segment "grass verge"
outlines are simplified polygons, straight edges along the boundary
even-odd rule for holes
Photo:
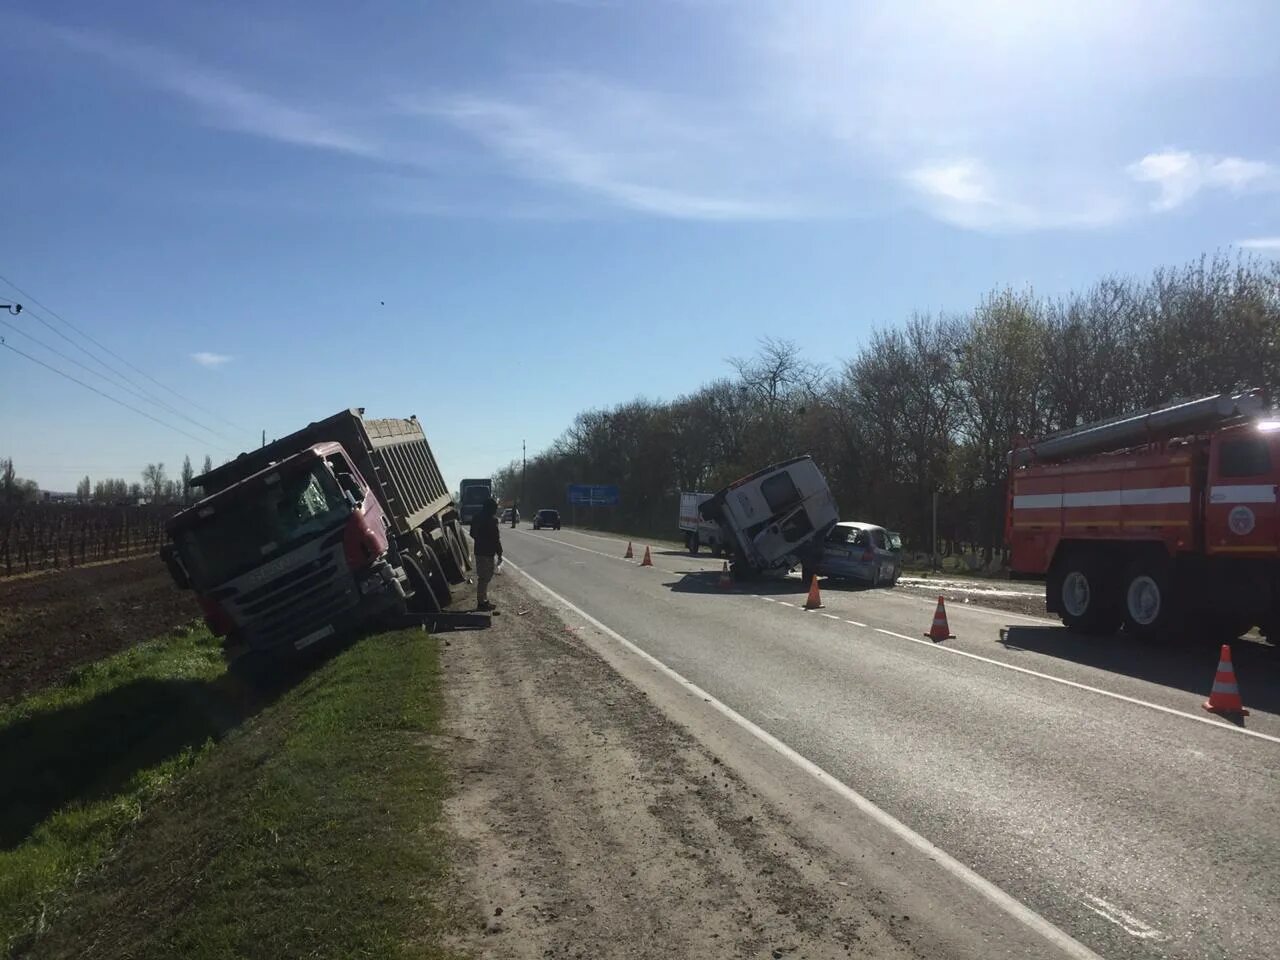
[[[70,835],[66,846],[86,869],[37,936],[14,940],[13,957],[342,957],[449,956],[437,943],[451,926],[436,894],[445,874],[445,840],[435,827],[446,786],[445,770],[428,743],[441,711],[437,642],[419,630],[372,636],[330,658],[266,705],[238,703],[234,677],[204,678],[231,696],[211,698],[216,712],[238,707],[253,715],[216,747],[191,746],[133,775],[121,793],[95,802],[127,809],[91,846]],[[139,797],[161,797],[138,818]],[[146,782],[140,795],[127,793],[138,778]],[[14,853],[39,840],[44,824]],[[83,809],[77,805],[47,822]]]
[[[220,717],[214,685],[225,671],[218,643],[203,628],[140,644],[119,655],[74,670],[66,682],[0,709],[0,949],[17,956],[59,907],[76,875],[95,866],[123,832],[177,776],[191,767],[211,739],[218,735]]]

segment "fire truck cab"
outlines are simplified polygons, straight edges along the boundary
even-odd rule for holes
[[[1276,499],[1280,476],[1280,421],[1264,418],[1262,394],[1255,392],[1207,397],[1065,432],[1035,443],[1020,444],[1011,452],[1006,531],[1015,576],[1046,578],[1046,606],[1070,628],[1089,633],[1110,633],[1120,626],[1140,636],[1166,636],[1185,626],[1228,639],[1258,625],[1273,632],[1280,609],[1280,518]]]

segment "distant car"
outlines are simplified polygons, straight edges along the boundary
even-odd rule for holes
[[[879,526],[860,522],[839,522],[824,539],[822,557],[816,568],[816,573],[821,576],[862,581],[870,586],[895,585],[902,571],[900,536]]]
[[[558,511],[553,509],[540,509],[535,515],[532,526],[534,530],[545,528],[560,530],[561,526],[561,520]]]
[[[513,522],[513,513],[514,515],[514,520],[518,522],[520,518],[519,511],[512,508],[506,508],[501,515],[501,522],[505,524]]]

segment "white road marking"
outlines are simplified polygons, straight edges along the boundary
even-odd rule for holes
[[[922,645],[930,649],[983,662],[1009,670],[1161,712],[1209,725],[1219,730],[1236,733],[1280,744],[1280,737],[1252,730],[1214,719],[1209,716],[1198,715],[1103,689],[951,647],[946,647],[929,640],[914,637],[881,628],[873,628],[876,632],[899,639]]]
[[[888,830],[984,897],[995,906],[1070,956],[1084,960],[1102,960],[1097,954],[1027,906],[944,851],[843,782],[829,773],[686,678],[512,563],[514,569],[549,596],[704,701],[728,719],[845,799],[855,808]]]
[[[882,634],[922,645],[934,650],[983,662],[1016,672],[1053,682],[1208,725],[1220,730],[1236,733],[1280,744],[1280,737],[1253,730],[1218,719],[1210,715],[1198,715],[1103,689],[1012,664],[996,659],[938,644],[933,641],[902,634],[881,628],[870,628]],[[566,546],[613,559],[620,559],[604,553],[561,541],[555,541]],[[786,601],[763,597],[770,602],[797,609],[797,605]],[[866,628],[866,624],[847,619],[848,624]],[[677,576],[675,571],[663,571]]]
[[[841,618],[835,615],[827,613],[823,613],[822,616],[834,620],[840,620]]]
[[[1168,936],[1161,931],[1149,925],[1102,898],[1083,892],[1082,902],[1091,911],[1123,929],[1130,935],[1143,940],[1167,940]]]
[[[777,602],[774,598],[763,596],[759,596],[759,599],[763,600],[767,602],[773,603]]]

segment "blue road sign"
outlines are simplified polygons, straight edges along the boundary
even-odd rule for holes
[[[614,506],[618,505],[620,498],[618,485],[603,485],[569,484],[568,489],[568,500],[571,505],[578,506],[594,506],[601,505]]]

